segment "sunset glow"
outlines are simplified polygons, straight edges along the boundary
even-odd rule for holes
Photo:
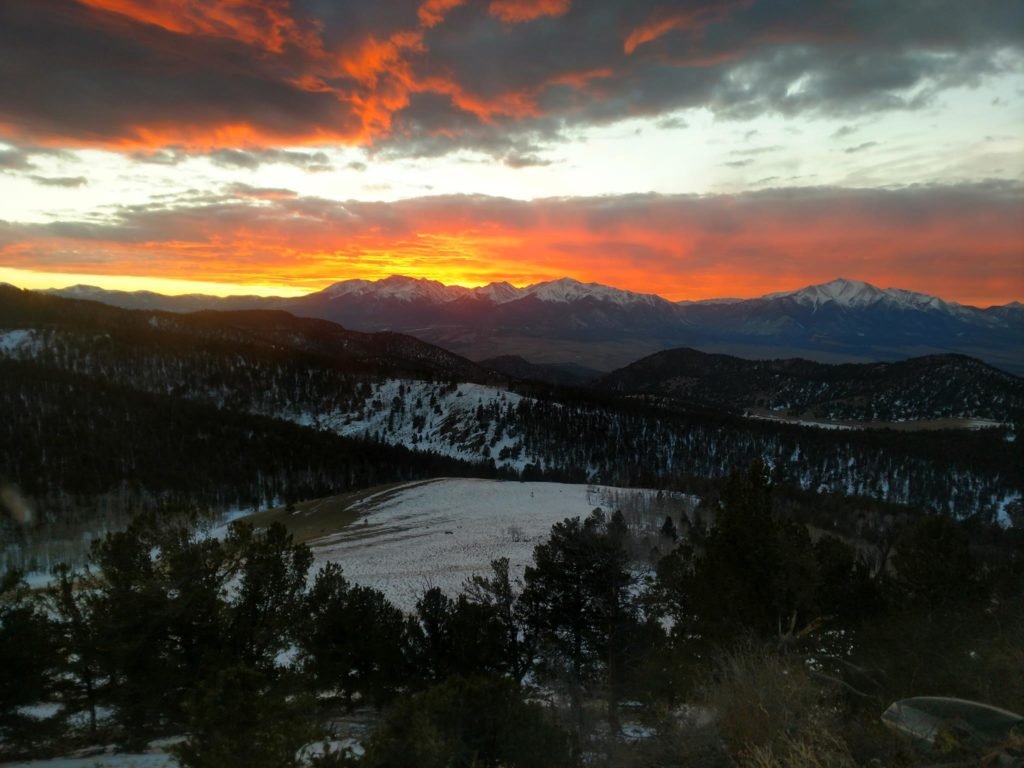
[[[317,3],[310,0],[61,0],[40,4],[0,0],[0,43],[9,61],[0,101],[0,281],[33,288],[85,283],[108,288],[183,293],[299,295],[342,280],[403,274],[471,287],[501,280],[520,286],[566,276],[676,300],[756,296],[844,276],[986,307],[1024,298],[1024,73],[1020,6],[1008,0],[978,8],[951,0],[940,8],[904,4],[876,12],[754,0],[709,0],[695,4],[656,0],[444,0]]]

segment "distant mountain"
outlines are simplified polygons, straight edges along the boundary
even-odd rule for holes
[[[244,296],[219,297],[200,294],[166,295],[148,291],[129,291],[109,290],[94,286],[80,284],[65,288],[40,291],[42,293],[72,299],[96,301],[126,309],[139,309],[175,312],[191,312],[209,309],[225,310],[270,309],[278,309],[289,300],[276,297]]]
[[[191,313],[175,313],[153,310],[128,311],[88,300],[74,300],[0,287],[0,347],[9,347],[8,352],[50,357],[64,349],[67,356],[77,349],[94,348],[92,353],[128,360],[141,354],[190,357],[223,355],[227,351],[261,361],[276,361],[290,356],[313,369],[327,368],[341,372],[369,373],[377,375],[431,377],[474,382],[493,381],[497,376],[464,358],[408,335],[388,332],[369,334],[345,329],[330,321],[299,317],[280,310],[203,311]]]
[[[154,294],[127,294],[80,287],[58,291],[60,295],[82,296],[122,306],[187,311],[198,309],[277,308],[299,315],[326,319],[363,332],[391,330],[410,334],[474,360],[514,354],[534,363],[569,363],[609,371],[666,348],[688,347],[753,359],[800,357],[823,362],[894,361],[927,354],[956,353],[973,356],[1006,370],[1024,374],[1024,307],[1018,303],[984,309],[957,304],[924,294],[898,289],[883,289],[847,278],[754,299],[726,299],[695,302],[670,302],[656,295],[635,293],[565,278],[520,288],[501,282],[474,289],[446,285],[433,281],[394,276],[380,281],[348,280],[309,295],[290,299],[249,297],[160,297]]]
[[[799,359],[752,361],[688,349],[677,349],[654,354],[601,379],[597,386],[616,393],[653,396],[685,402],[743,409],[756,408],[783,411],[792,416],[857,421],[905,421],[955,417],[1019,422],[1024,416],[1024,380],[969,357],[957,355],[927,356],[894,363],[827,365]]]
[[[506,282],[497,282],[476,288],[466,288],[459,286],[448,286],[436,281],[398,276],[392,276],[379,281],[350,280],[337,283],[304,299],[311,300],[322,298],[332,301],[341,298],[369,298],[375,300],[394,300],[409,303],[424,301],[435,304],[446,304],[469,298],[483,300],[495,306],[534,297],[546,303],[566,303],[591,298],[623,305],[638,303],[650,304],[657,300],[665,301],[656,296],[629,292],[594,283],[584,283],[568,278],[539,283],[523,288],[518,288]]]

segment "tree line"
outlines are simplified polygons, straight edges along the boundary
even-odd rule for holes
[[[174,750],[183,766],[285,766],[298,764],[304,747],[322,738],[327,713],[373,707],[381,718],[361,757],[339,751],[307,758],[312,764],[378,766],[531,766],[705,764],[784,765],[801,749],[828,765],[862,765],[874,759],[908,760],[907,747],[883,736],[877,715],[893,699],[938,692],[1024,710],[1024,688],[1017,665],[1024,635],[1024,542],[1019,529],[975,529],[944,516],[918,515],[900,530],[888,562],[868,561],[853,543],[831,536],[815,537],[785,510],[779,488],[765,465],[732,473],[703,514],[706,525],[669,514],[657,531],[669,553],[646,565],[635,556],[637,534],[620,513],[601,511],[555,524],[519,581],[503,559],[469,580],[457,596],[426,589],[411,615],[396,609],[379,590],[349,582],[337,563],[312,572],[312,555],[278,524],[261,531],[236,524],[222,540],[202,535],[190,518],[145,517],[95,543],[86,570],[58,569],[53,587],[33,593],[11,573],[0,592],[0,646],[6,669],[0,685],[0,731],[6,756],[39,754],[68,745],[114,739],[129,748],[172,733],[186,736]],[[661,715],[693,701],[714,706],[714,723],[699,726]],[[624,722],[639,717],[655,723],[658,736],[637,745],[625,738]],[[26,707],[55,701],[60,711],[42,720]]]

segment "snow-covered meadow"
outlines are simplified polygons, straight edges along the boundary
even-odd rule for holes
[[[365,498],[352,508],[361,518],[337,532],[309,541],[318,563],[335,562],[341,565],[348,580],[379,589],[402,610],[412,611],[419,596],[427,589],[436,586],[454,597],[471,575],[489,573],[491,560],[507,556],[514,577],[521,577],[535,546],[548,538],[552,525],[568,517],[586,517],[598,506],[609,512],[615,509],[658,507],[660,514],[671,513],[676,520],[688,501],[685,497],[658,497],[655,491],[629,490],[590,485],[462,479],[445,479],[422,483],[413,483]]]
[[[0,768],[174,768],[180,764],[168,753],[159,748],[154,748],[153,751],[143,754],[128,754],[113,752],[100,753],[77,757],[62,757],[50,759],[7,763],[0,763]]]

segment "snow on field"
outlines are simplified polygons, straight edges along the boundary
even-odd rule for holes
[[[863,429],[860,426],[820,420],[813,420],[803,419],[774,414],[760,413],[750,413],[747,418],[816,428],[828,430],[850,430]]]
[[[521,578],[526,565],[531,562],[533,547],[547,539],[552,525],[568,517],[587,517],[597,506],[611,512],[609,501],[619,501],[623,494],[645,494],[653,499],[653,491],[631,491],[588,485],[459,479],[449,479],[409,485],[365,499],[354,508],[363,518],[336,533],[309,542],[318,563],[339,562],[348,580],[379,589],[401,609],[411,611],[422,592],[435,585],[453,597],[471,575],[489,573],[491,560],[508,556],[513,576]]]
[[[163,752],[147,754],[121,754],[99,755],[78,758],[68,757],[26,762],[6,763],[0,764],[0,768],[176,768],[179,764],[173,757]]]

